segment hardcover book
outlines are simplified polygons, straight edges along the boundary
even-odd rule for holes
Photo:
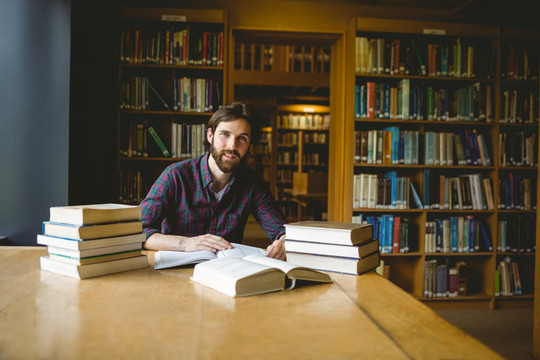
[[[380,258],[379,252],[378,251],[361,259],[316,255],[312,254],[292,253],[287,253],[287,261],[293,264],[320,270],[356,275],[358,275],[375,269],[379,266]]]
[[[379,250],[379,243],[377,239],[357,245],[353,245],[349,246],[345,245],[339,245],[319,243],[304,241],[291,240],[285,239],[285,249],[287,253],[291,252],[331,256],[352,258],[361,259]]]
[[[57,261],[47,256],[42,256],[40,260],[41,269],[47,271],[79,279],[85,279],[115,273],[147,267],[148,263],[146,256],[139,256],[123,259],[92,264],[80,265],[71,264],[61,261]]]
[[[290,240],[301,240],[314,242],[347,245],[354,245],[369,241],[373,238],[373,228],[371,224],[344,223],[320,221],[302,221],[284,225],[286,230],[286,238]]]
[[[79,205],[71,206],[56,206],[50,208],[50,221],[53,222],[77,225],[83,225],[141,220],[141,209],[139,206],[135,206],[120,204],[107,203],[105,204]]]
[[[83,242],[82,239],[71,239],[37,234],[37,244],[52,246],[65,249],[69,249],[79,251],[90,249],[107,248],[107,247],[118,246],[125,244],[138,243],[142,244],[146,239],[145,234],[141,232],[135,234],[95,239],[85,239]]]
[[[102,224],[86,225],[78,225],[59,223],[49,221],[45,221],[43,224],[43,234],[46,235],[71,239],[78,240],[82,240],[102,238],[141,233],[142,231],[142,221],[134,221]]]
[[[250,255],[244,258],[230,257],[220,258],[196,264],[191,280],[233,297],[246,296],[294,288],[298,280],[328,283],[333,281],[329,275],[315,270],[300,266],[296,266],[291,263],[258,255]]]

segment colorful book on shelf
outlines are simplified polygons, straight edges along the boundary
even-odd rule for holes
[[[85,240],[101,238],[105,238],[124,235],[142,233],[142,221],[132,221],[102,224],[82,225],[77,225],[45,221],[42,226],[43,234],[51,236],[79,240]]]
[[[161,139],[155,130],[152,126],[148,126],[148,131],[161,151],[165,157],[171,157],[171,155],[170,153]]]
[[[84,279],[116,273],[131,270],[144,268],[148,266],[148,261],[146,256],[142,255],[112,261],[108,261],[91,264],[80,265],[70,264],[66,262],[55,260],[48,256],[44,256],[40,258],[40,265],[41,269],[47,271],[79,279]]]
[[[211,288],[231,297],[241,297],[294,288],[298,281],[329,283],[333,281],[329,275],[319,271],[280,260],[258,255],[249,255],[243,258],[231,257],[218,258],[195,265],[191,280]]]
[[[320,221],[302,221],[299,222],[284,224],[286,231],[286,238],[292,240],[299,240],[323,243],[346,245],[356,245],[373,239],[373,227],[369,224],[343,223]]]
[[[68,206],[55,206],[50,208],[50,221],[59,223],[63,223],[77,225],[85,225],[128,221],[136,221],[141,219],[141,208],[137,206],[128,205],[122,204],[106,203],[104,204],[78,205]]]

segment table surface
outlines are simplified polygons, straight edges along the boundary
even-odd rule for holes
[[[65,359],[106,358],[159,359],[270,358],[441,359],[497,359],[501,357],[481,343],[436,315],[432,310],[374,272],[358,276],[331,273],[334,283],[307,285],[291,290],[241,298],[232,298],[190,281],[193,267],[186,267],[156,271],[150,267],[81,281],[39,269],[39,257],[45,255],[45,248],[0,247],[0,359],[41,358]]]

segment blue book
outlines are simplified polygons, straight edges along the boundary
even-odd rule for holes
[[[393,208],[397,208],[398,201],[397,196],[397,171],[390,171],[383,174],[384,179],[386,179],[390,180],[391,184],[391,188],[390,197],[391,195],[390,202],[390,207]]]
[[[419,196],[412,182],[410,182],[410,185],[411,191],[413,195],[413,199],[417,208],[419,209],[423,209],[424,208]]]
[[[486,231],[483,224],[481,223],[479,223],[479,227],[480,231],[484,246],[486,250],[487,251],[491,252],[493,251],[493,247],[491,241],[490,241]]]
[[[390,88],[391,90],[390,84],[386,83],[383,86],[383,93],[384,91],[383,98],[383,114],[385,119],[389,119],[390,117]]]
[[[424,207],[425,209],[429,209],[431,208],[430,195],[430,191],[431,173],[431,169],[425,169],[423,172],[423,201]]]
[[[355,88],[355,116],[356,118],[360,118],[361,117],[360,106],[361,99],[360,97],[361,89],[361,85],[356,85]]]
[[[450,220],[450,250],[453,254],[454,253],[458,251],[458,218],[456,217],[451,217]]]
[[[385,223],[386,229],[386,234],[385,243],[386,253],[392,253],[393,245],[393,230],[394,216],[392,215],[386,215],[386,219]]]
[[[359,103],[359,108],[360,118],[367,118],[367,88],[366,84],[362,84],[361,86],[360,84]]]

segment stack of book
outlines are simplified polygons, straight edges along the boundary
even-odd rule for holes
[[[50,207],[50,220],[43,222],[43,234],[37,235],[37,244],[47,245],[48,255],[40,258],[41,269],[80,279],[88,278],[141,268],[148,266],[147,256],[142,255],[142,245],[146,238],[142,231],[141,210],[138,206],[115,204],[97,204],[93,205]]]
[[[378,240],[373,238],[373,226],[370,224],[340,223],[320,221],[302,221],[285,225],[286,231],[285,248],[288,262],[298,265],[321,270],[358,275],[377,268],[380,262],[379,244]]]

